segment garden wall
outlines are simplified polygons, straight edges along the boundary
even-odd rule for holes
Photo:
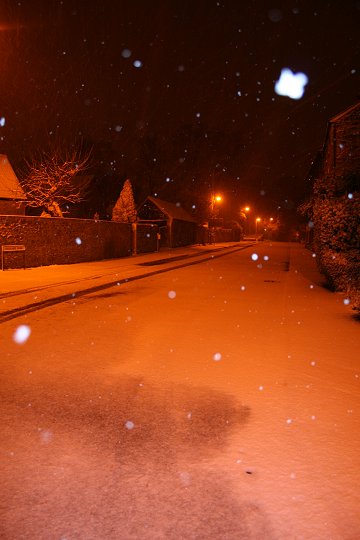
[[[24,216],[0,216],[0,244],[23,244],[26,248],[26,267],[32,267],[59,264],[67,264],[130,256],[133,248],[133,236],[131,224],[68,218],[47,218]],[[137,252],[142,253],[156,250],[156,236],[157,228],[144,225],[138,225],[137,234]],[[6,253],[5,268],[22,267],[22,253]]]

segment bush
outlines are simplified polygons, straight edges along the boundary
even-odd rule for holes
[[[360,257],[359,253],[360,245],[360,198],[358,193],[353,194],[351,199],[346,194],[339,197],[332,196],[328,197],[323,193],[313,199],[312,210],[312,215],[314,223],[314,243],[313,247],[317,255],[317,259],[320,269],[326,277],[330,287],[334,290],[343,291],[349,296],[353,309],[360,309]]]

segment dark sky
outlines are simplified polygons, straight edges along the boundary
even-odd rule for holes
[[[317,151],[322,145],[328,119],[356,102],[359,98],[360,0],[326,1],[194,0],[190,1],[90,0],[0,1],[0,116],[6,123],[0,128],[1,150],[15,163],[54,140],[68,146],[81,139],[94,146],[94,155],[103,159],[108,169],[132,179],[136,192],[145,196],[147,190],[159,191],[159,195],[175,200],[212,184],[240,204],[244,202],[270,209],[279,205],[295,205],[306,190],[304,178]],[[303,99],[295,100],[275,94],[274,85],[284,67],[305,73],[309,79]]]

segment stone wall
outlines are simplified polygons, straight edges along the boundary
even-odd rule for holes
[[[68,218],[45,218],[25,216],[0,216],[0,244],[22,244],[26,246],[26,267],[32,267],[59,264],[67,264],[130,256],[133,248],[133,236],[131,224]],[[139,225],[138,230],[137,252],[142,253],[156,250],[156,237],[157,227]],[[6,253],[5,268],[22,267],[22,253]]]

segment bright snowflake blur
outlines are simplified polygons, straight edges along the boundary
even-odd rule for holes
[[[13,335],[13,340],[18,344],[24,344],[28,339],[30,337],[31,331],[30,327],[27,325],[21,325],[19,326],[18,326]]]
[[[283,68],[281,72],[279,80],[275,84],[275,91],[278,95],[290,97],[292,99],[299,99],[303,96],[306,86],[308,82],[308,77],[303,73],[293,73],[289,68]]]

